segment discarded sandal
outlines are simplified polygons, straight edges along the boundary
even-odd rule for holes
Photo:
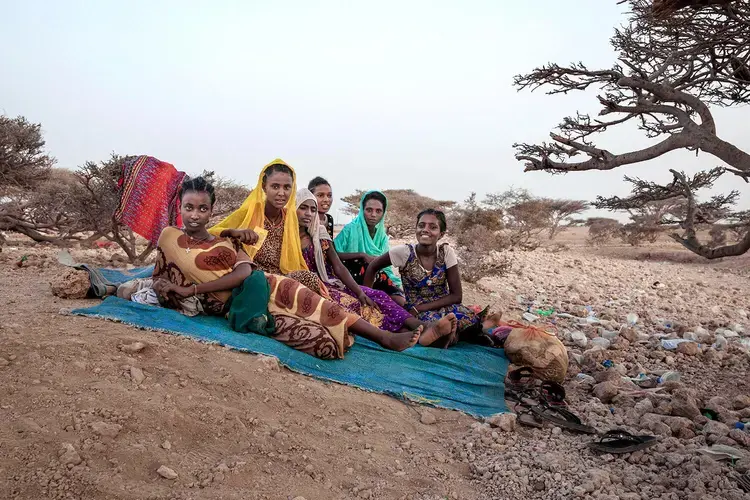
[[[629,433],[623,430],[611,430],[601,436],[599,441],[588,443],[588,447],[595,451],[603,453],[617,454],[630,453],[648,448],[656,444],[657,438],[653,436],[637,436]]]
[[[589,434],[596,434],[596,430],[592,427],[582,423],[579,417],[562,407],[558,406],[551,406],[543,402],[538,405],[529,408],[536,416],[544,420],[551,422],[559,427],[578,432]]]
[[[738,473],[733,474],[733,478],[735,479],[742,490],[750,493],[750,473],[746,473],[744,474],[736,474]]]
[[[565,401],[566,395],[565,389],[558,383],[551,381],[545,381],[540,385],[539,392],[540,390],[541,399],[550,406],[558,406],[567,407],[567,402]]]

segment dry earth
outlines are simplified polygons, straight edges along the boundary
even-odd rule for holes
[[[585,246],[580,233],[568,231],[557,240],[562,246],[515,254],[512,275],[465,287],[465,303],[490,304],[517,319],[523,311],[519,301],[536,300],[577,316],[586,316],[588,305],[601,323],[578,325],[581,320],[557,319],[558,332],[570,349],[571,365],[566,387],[573,410],[602,432],[615,427],[660,436],[660,443],[650,451],[620,456],[596,455],[585,448],[590,437],[571,434],[554,427],[503,432],[456,412],[419,407],[345,386],[321,382],[280,368],[272,358],[255,356],[160,333],[139,330],[116,323],[60,314],[60,310],[95,303],[87,300],[64,300],[52,295],[49,282],[63,271],[55,259],[56,250],[12,241],[0,254],[0,439],[0,498],[152,499],[225,498],[277,499],[400,498],[518,499],[522,498],[691,499],[745,498],[731,478],[732,469],[697,452],[708,444],[727,444],[748,455],[750,435],[730,429],[736,420],[750,420],[749,356],[742,343],[750,309],[749,257],[707,264],[667,243],[636,249],[619,245],[596,249]],[[678,370],[682,378],[648,392],[627,386],[621,375]],[[657,335],[676,337],[697,332],[705,337],[697,352],[677,353],[661,349]],[[590,347],[617,332],[631,311],[641,318],[633,331],[619,331],[607,349]],[[106,265],[108,251],[73,249],[76,259]],[[708,422],[693,410],[709,406],[719,411],[721,422]],[[719,350],[709,347],[718,331],[728,336],[728,346]],[[595,384],[574,377],[582,371],[597,378]],[[586,347],[572,337],[576,330],[586,335]],[[742,472],[750,465],[745,457],[735,467]],[[601,363],[607,358],[615,364],[607,370]],[[20,268],[16,264],[23,255],[29,256]]]

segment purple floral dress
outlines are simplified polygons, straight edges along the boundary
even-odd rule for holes
[[[359,288],[375,303],[377,307],[362,306],[354,294],[337,277],[326,259],[326,271],[331,282],[326,285],[332,300],[342,306],[348,311],[356,314],[375,326],[381,329],[392,332],[400,331],[404,326],[405,321],[411,316],[408,312],[392,300],[387,293],[363,286]],[[317,266],[315,260],[313,245],[309,244],[303,251],[303,255],[309,270],[317,273]],[[325,239],[321,242],[324,254],[328,249],[330,242]]]
[[[399,269],[405,293],[407,309],[422,304],[432,302],[449,295],[450,291],[447,278],[447,267],[445,261],[445,244],[439,246],[437,259],[433,269],[429,272],[424,269],[417,258],[414,245],[409,244],[410,255],[405,265]],[[461,304],[453,304],[441,308],[420,313],[418,318],[425,323],[436,321],[453,312],[458,320],[457,332],[461,332],[471,328],[480,326],[484,314],[478,314]]]

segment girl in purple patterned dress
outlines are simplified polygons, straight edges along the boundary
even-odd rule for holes
[[[297,194],[297,216],[300,223],[300,235],[304,258],[309,270],[316,273],[324,283],[331,300],[339,304],[348,311],[357,314],[375,326],[386,331],[397,332],[407,329],[411,330],[425,326],[418,343],[425,346],[444,343],[455,334],[455,317],[449,316],[425,323],[411,315],[389,297],[387,293],[367,287],[359,287],[340,260],[326,231],[319,221],[315,196],[308,189],[300,189]]]
[[[394,247],[387,253],[375,259],[366,272],[364,283],[369,285],[379,269],[392,265],[399,269],[406,297],[406,309],[415,317],[426,322],[437,320],[448,315],[456,316],[458,322],[457,331],[459,333],[475,328],[481,328],[481,323],[486,311],[477,314],[462,304],[462,290],[457,258],[453,249],[446,243],[438,244],[446,230],[446,221],[443,212],[428,208],[418,215],[417,230],[417,244],[407,244]],[[451,342],[457,342],[456,336]]]

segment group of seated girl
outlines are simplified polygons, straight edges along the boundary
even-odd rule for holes
[[[445,214],[428,208],[417,216],[417,243],[390,247],[384,224],[388,201],[382,193],[375,191],[364,194],[359,213],[334,239],[332,218],[327,213],[332,203],[331,184],[318,177],[307,188],[297,191],[294,169],[278,159],[262,169],[256,186],[239,209],[209,229],[215,199],[214,188],[202,178],[188,179],[182,186],[180,209],[183,228],[167,227],[157,243],[157,259],[152,279],[146,285],[162,306],[175,308],[186,314],[226,315],[235,330],[268,335],[290,346],[322,359],[342,358],[357,334],[398,352],[417,344],[445,348],[457,342],[461,332],[481,327],[482,316],[461,305],[462,296],[457,257],[450,246],[439,242],[446,230]],[[124,284],[117,294],[127,298],[141,292],[140,285]]]

